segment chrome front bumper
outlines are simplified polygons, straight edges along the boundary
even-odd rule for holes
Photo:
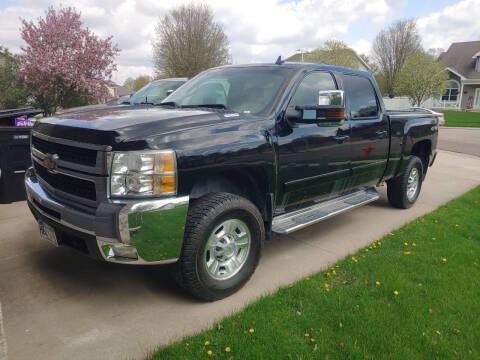
[[[53,199],[40,184],[32,168],[26,171],[25,181],[28,204],[39,214],[51,220],[53,224],[57,224],[87,235],[94,240],[104,261],[133,264],[162,264],[174,262],[179,258],[181,251],[189,201],[188,196],[152,200],[134,201],[123,200],[110,202],[99,206],[94,213],[84,212]]]

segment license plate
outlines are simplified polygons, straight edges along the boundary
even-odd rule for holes
[[[44,240],[48,241],[49,242],[55,246],[58,246],[58,243],[54,228],[42,221],[40,219],[38,222],[40,234],[40,237]]]

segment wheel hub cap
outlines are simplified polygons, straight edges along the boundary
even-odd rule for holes
[[[247,225],[242,221],[238,219],[229,219],[216,226],[207,241],[204,254],[204,263],[208,274],[213,278],[217,280],[224,280],[236,275],[244,265],[247,259],[250,249],[251,239],[251,235]]]
[[[408,200],[412,201],[414,199],[417,192],[418,187],[419,183],[419,173],[418,169],[415,167],[411,169],[408,179],[407,184],[407,196]]]

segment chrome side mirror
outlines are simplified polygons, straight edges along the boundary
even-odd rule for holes
[[[331,106],[344,107],[344,91],[342,90],[321,90],[318,94],[318,105],[321,106]]]

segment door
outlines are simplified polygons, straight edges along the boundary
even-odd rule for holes
[[[474,108],[479,109],[480,109],[480,88],[476,88],[475,91],[474,104]]]
[[[349,145],[350,125],[341,122],[335,123],[301,124],[292,124],[283,119],[277,123],[278,155],[278,178],[279,190],[277,194],[277,206],[285,207],[326,196],[334,192],[339,192],[343,190],[350,174],[350,150]],[[335,79],[331,73],[324,71],[315,71],[307,74],[298,85],[289,103],[289,108],[298,105],[318,105],[320,90],[333,90],[338,88]]]
[[[375,185],[384,172],[388,158],[389,142],[389,129],[388,118],[382,114],[373,84],[367,77],[356,75],[345,74],[343,77],[343,83],[346,93],[349,122],[351,125],[351,139],[350,144],[352,156],[351,160],[352,172],[351,182],[348,184],[348,188],[352,188],[360,186],[370,186]]]

